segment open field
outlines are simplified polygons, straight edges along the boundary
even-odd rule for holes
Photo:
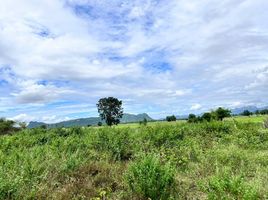
[[[151,122],[147,126],[136,124],[123,124],[116,127],[53,129],[49,130],[41,129],[24,130],[14,135],[0,137],[0,199],[108,199],[231,199],[268,199],[268,129],[264,129],[260,123],[263,120],[259,117],[239,117],[234,120],[227,119],[223,122],[217,122],[190,124],[179,121],[170,123],[164,122]]]

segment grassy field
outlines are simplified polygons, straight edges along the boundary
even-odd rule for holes
[[[263,118],[257,116],[244,118],[240,117],[219,122],[192,124],[181,121],[169,123],[165,122],[156,122],[148,123],[147,126],[136,124],[123,124],[116,127],[54,129],[48,130],[40,129],[24,130],[13,135],[0,137],[0,199],[88,199],[97,200],[138,199],[231,199],[268,199],[268,129],[264,129],[261,123]]]
[[[250,122],[255,123],[263,123],[264,119],[268,118],[268,115],[253,115],[248,117],[246,116],[238,116],[225,119],[228,121],[228,120],[230,121],[231,120],[235,120],[239,122],[243,122],[250,123]]]

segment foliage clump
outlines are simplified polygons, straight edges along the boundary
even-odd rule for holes
[[[175,172],[172,167],[168,163],[164,164],[160,161],[159,157],[155,155],[148,155],[135,162],[131,164],[126,173],[125,178],[129,188],[134,194],[142,199],[146,199],[163,200],[169,199],[172,193],[172,189],[174,185],[175,180],[174,179]]]

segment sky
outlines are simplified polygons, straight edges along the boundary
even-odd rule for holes
[[[171,114],[180,115],[191,113],[201,113],[220,106],[231,108],[253,105],[261,107],[268,105],[268,0],[262,0],[124,0],[0,0],[0,116],[22,121],[43,121],[48,123],[83,117],[98,116],[96,105],[98,99],[111,96],[119,98],[123,101],[124,112],[136,114],[146,113],[157,119]]]

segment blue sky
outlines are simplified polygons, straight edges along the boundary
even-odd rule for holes
[[[10,0],[1,2],[0,13],[0,116],[23,121],[37,120],[38,121],[53,122],[81,117],[97,116],[96,102],[103,97],[112,96],[122,99],[125,112],[132,113],[147,113],[156,119],[171,114],[181,115],[190,113],[200,113],[222,105],[230,108],[250,105],[263,106],[268,104],[268,2],[264,0],[168,0],[97,0]]]

